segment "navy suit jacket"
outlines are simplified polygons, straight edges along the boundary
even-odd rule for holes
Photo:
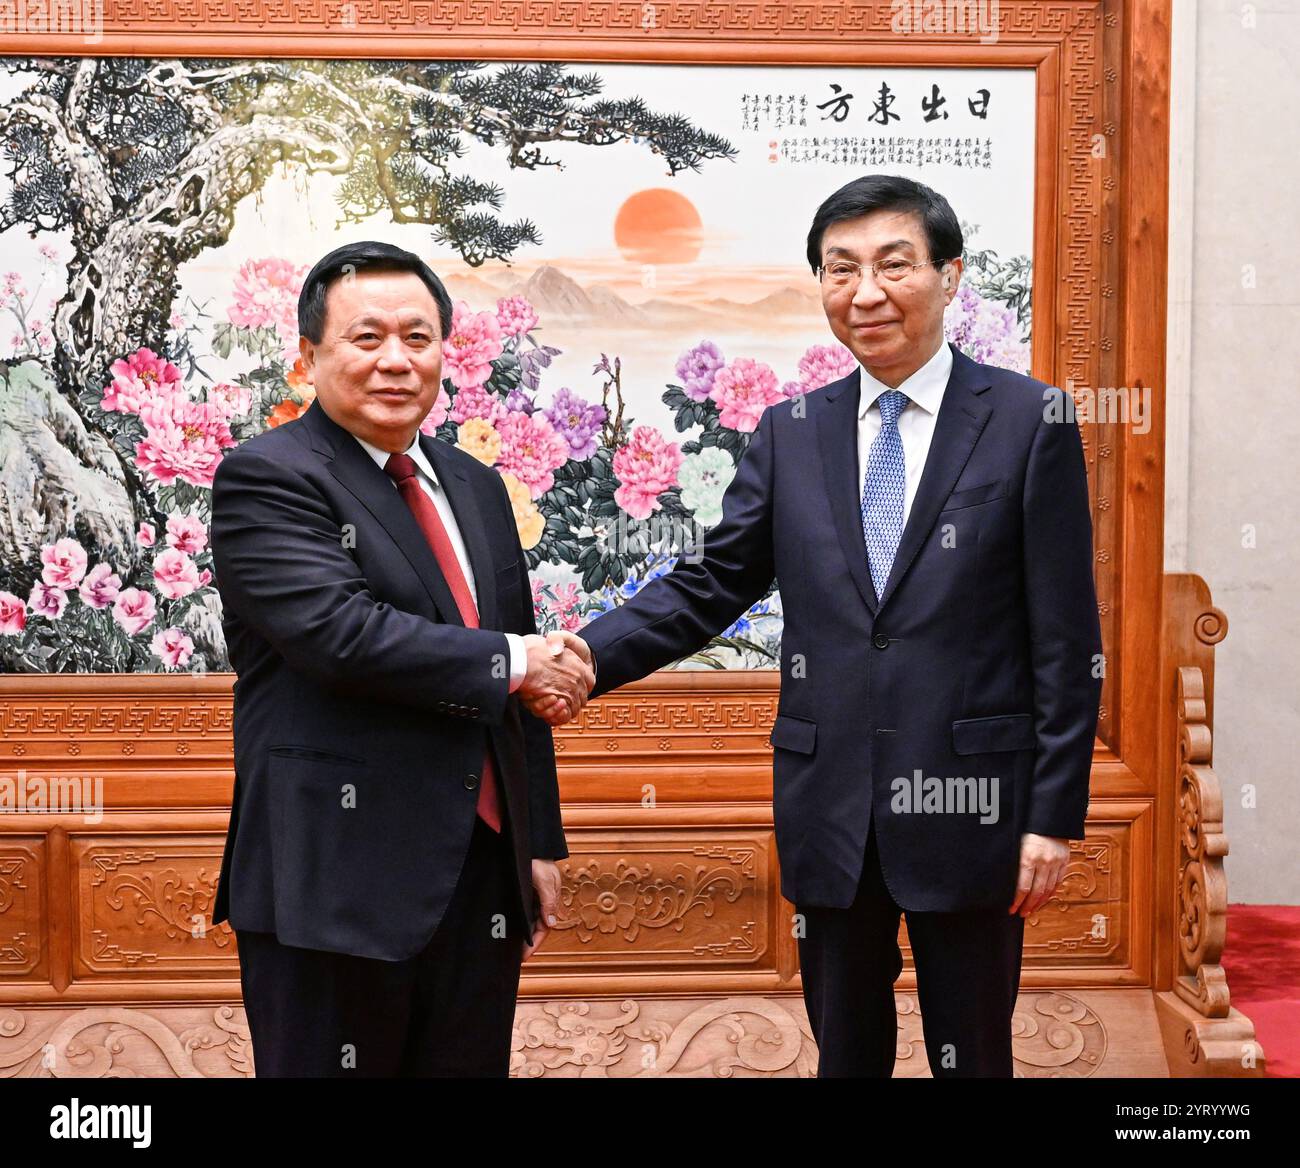
[[[590,623],[582,633],[596,656],[598,696],[701,648],[755,602],[776,577],[784,610],[779,707],[774,724],[774,816],[784,895],[798,905],[848,907],[854,899],[873,816],[885,882],[901,908],[925,912],[1010,906],[1015,894],[1021,833],[1082,838],[1100,691],[1100,632],[1093,577],[1089,497],[1080,433],[1058,401],[1062,391],[1015,373],[973,362],[954,348],[954,360],[922,477],[883,596],[873,590],[860,516],[861,471],[857,463],[859,373],[766,410],[724,496],[722,519],[702,537],[701,555],[645,586],[629,602]],[[948,795],[929,811],[910,797],[935,778]],[[979,779],[998,796],[996,818],[972,809]]]
[[[522,911],[535,912],[530,859],[566,857],[550,728],[509,693],[509,646],[504,634],[536,632],[529,580],[508,495],[499,474],[443,441],[419,437],[456,516],[475,576],[481,627],[466,629],[428,541],[392,481],[353,437],[315,404],[301,418],[253,438],[224,458],[213,484],[212,545],[227,644],[234,669],[234,798],[213,918],[243,929],[273,933],[287,945],[394,961],[416,954],[434,934],[455,888],[473,828],[485,750],[491,741],[512,834]]]

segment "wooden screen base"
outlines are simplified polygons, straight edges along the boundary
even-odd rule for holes
[[[817,1055],[801,997],[787,995],[725,997],[522,1000],[517,1011],[510,1071],[515,1077],[810,1077],[816,1074]],[[174,1006],[94,1006],[78,1008],[0,1009],[0,1076],[102,1077],[129,1074],[152,1077],[240,1077],[254,1074],[254,1060],[243,1008],[236,1004],[196,1003]],[[1142,990],[1022,991],[1014,1018],[1014,1053],[1017,1077],[1163,1077],[1169,1074],[1151,991]],[[896,996],[899,1030],[895,1077],[930,1077],[915,992],[900,991]]]

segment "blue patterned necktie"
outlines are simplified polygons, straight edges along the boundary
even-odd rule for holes
[[[888,390],[880,395],[878,402],[881,418],[881,429],[869,448],[861,504],[861,515],[871,574],[877,597],[882,597],[902,535],[906,477],[903,445],[897,425],[898,419],[909,399],[899,390]]]

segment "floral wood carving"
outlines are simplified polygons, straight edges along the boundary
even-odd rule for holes
[[[1193,666],[1178,669],[1178,719],[1179,741],[1178,810],[1180,825],[1180,849],[1178,891],[1179,942],[1177,976],[1174,985],[1177,994],[1207,1018],[1228,1018],[1229,992],[1221,960],[1226,934],[1227,891],[1222,859],[1229,851],[1223,827],[1222,789],[1211,766],[1212,742],[1202,670]]]

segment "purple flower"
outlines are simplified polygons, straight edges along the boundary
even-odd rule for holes
[[[523,389],[517,387],[509,392],[505,400],[507,410],[512,413],[522,413],[530,415],[536,410],[536,404],[532,396]]]
[[[33,612],[51,619],[57,619],[62,616],[67,603],[67,592],[57,587],[37,580],[33,587],[27,603]]]
[[[680,355],[676,365],[676,372],[687,395],[694,401],[701,402],[707,400],[713,387],[714,377],[717,371],[723,367],[725,361],[719,348],[711,342],[702,340],[698,346]]]
[[[571,458],[585,460],[594,454],[598,445],[598,432],[606,417],[606,409],[602,406],[588,403],[567,388],[562,388],[555,396],[552,406],[544,412],[554,429],[569,445]]]
[[[995,300],[983,298],[969,283],[963,281],[945,313],[944,322],[945,336],[973,360],[1028,374],[1030,361],[1030,346],[1021,340],[1016,313],[1009,307]]]

